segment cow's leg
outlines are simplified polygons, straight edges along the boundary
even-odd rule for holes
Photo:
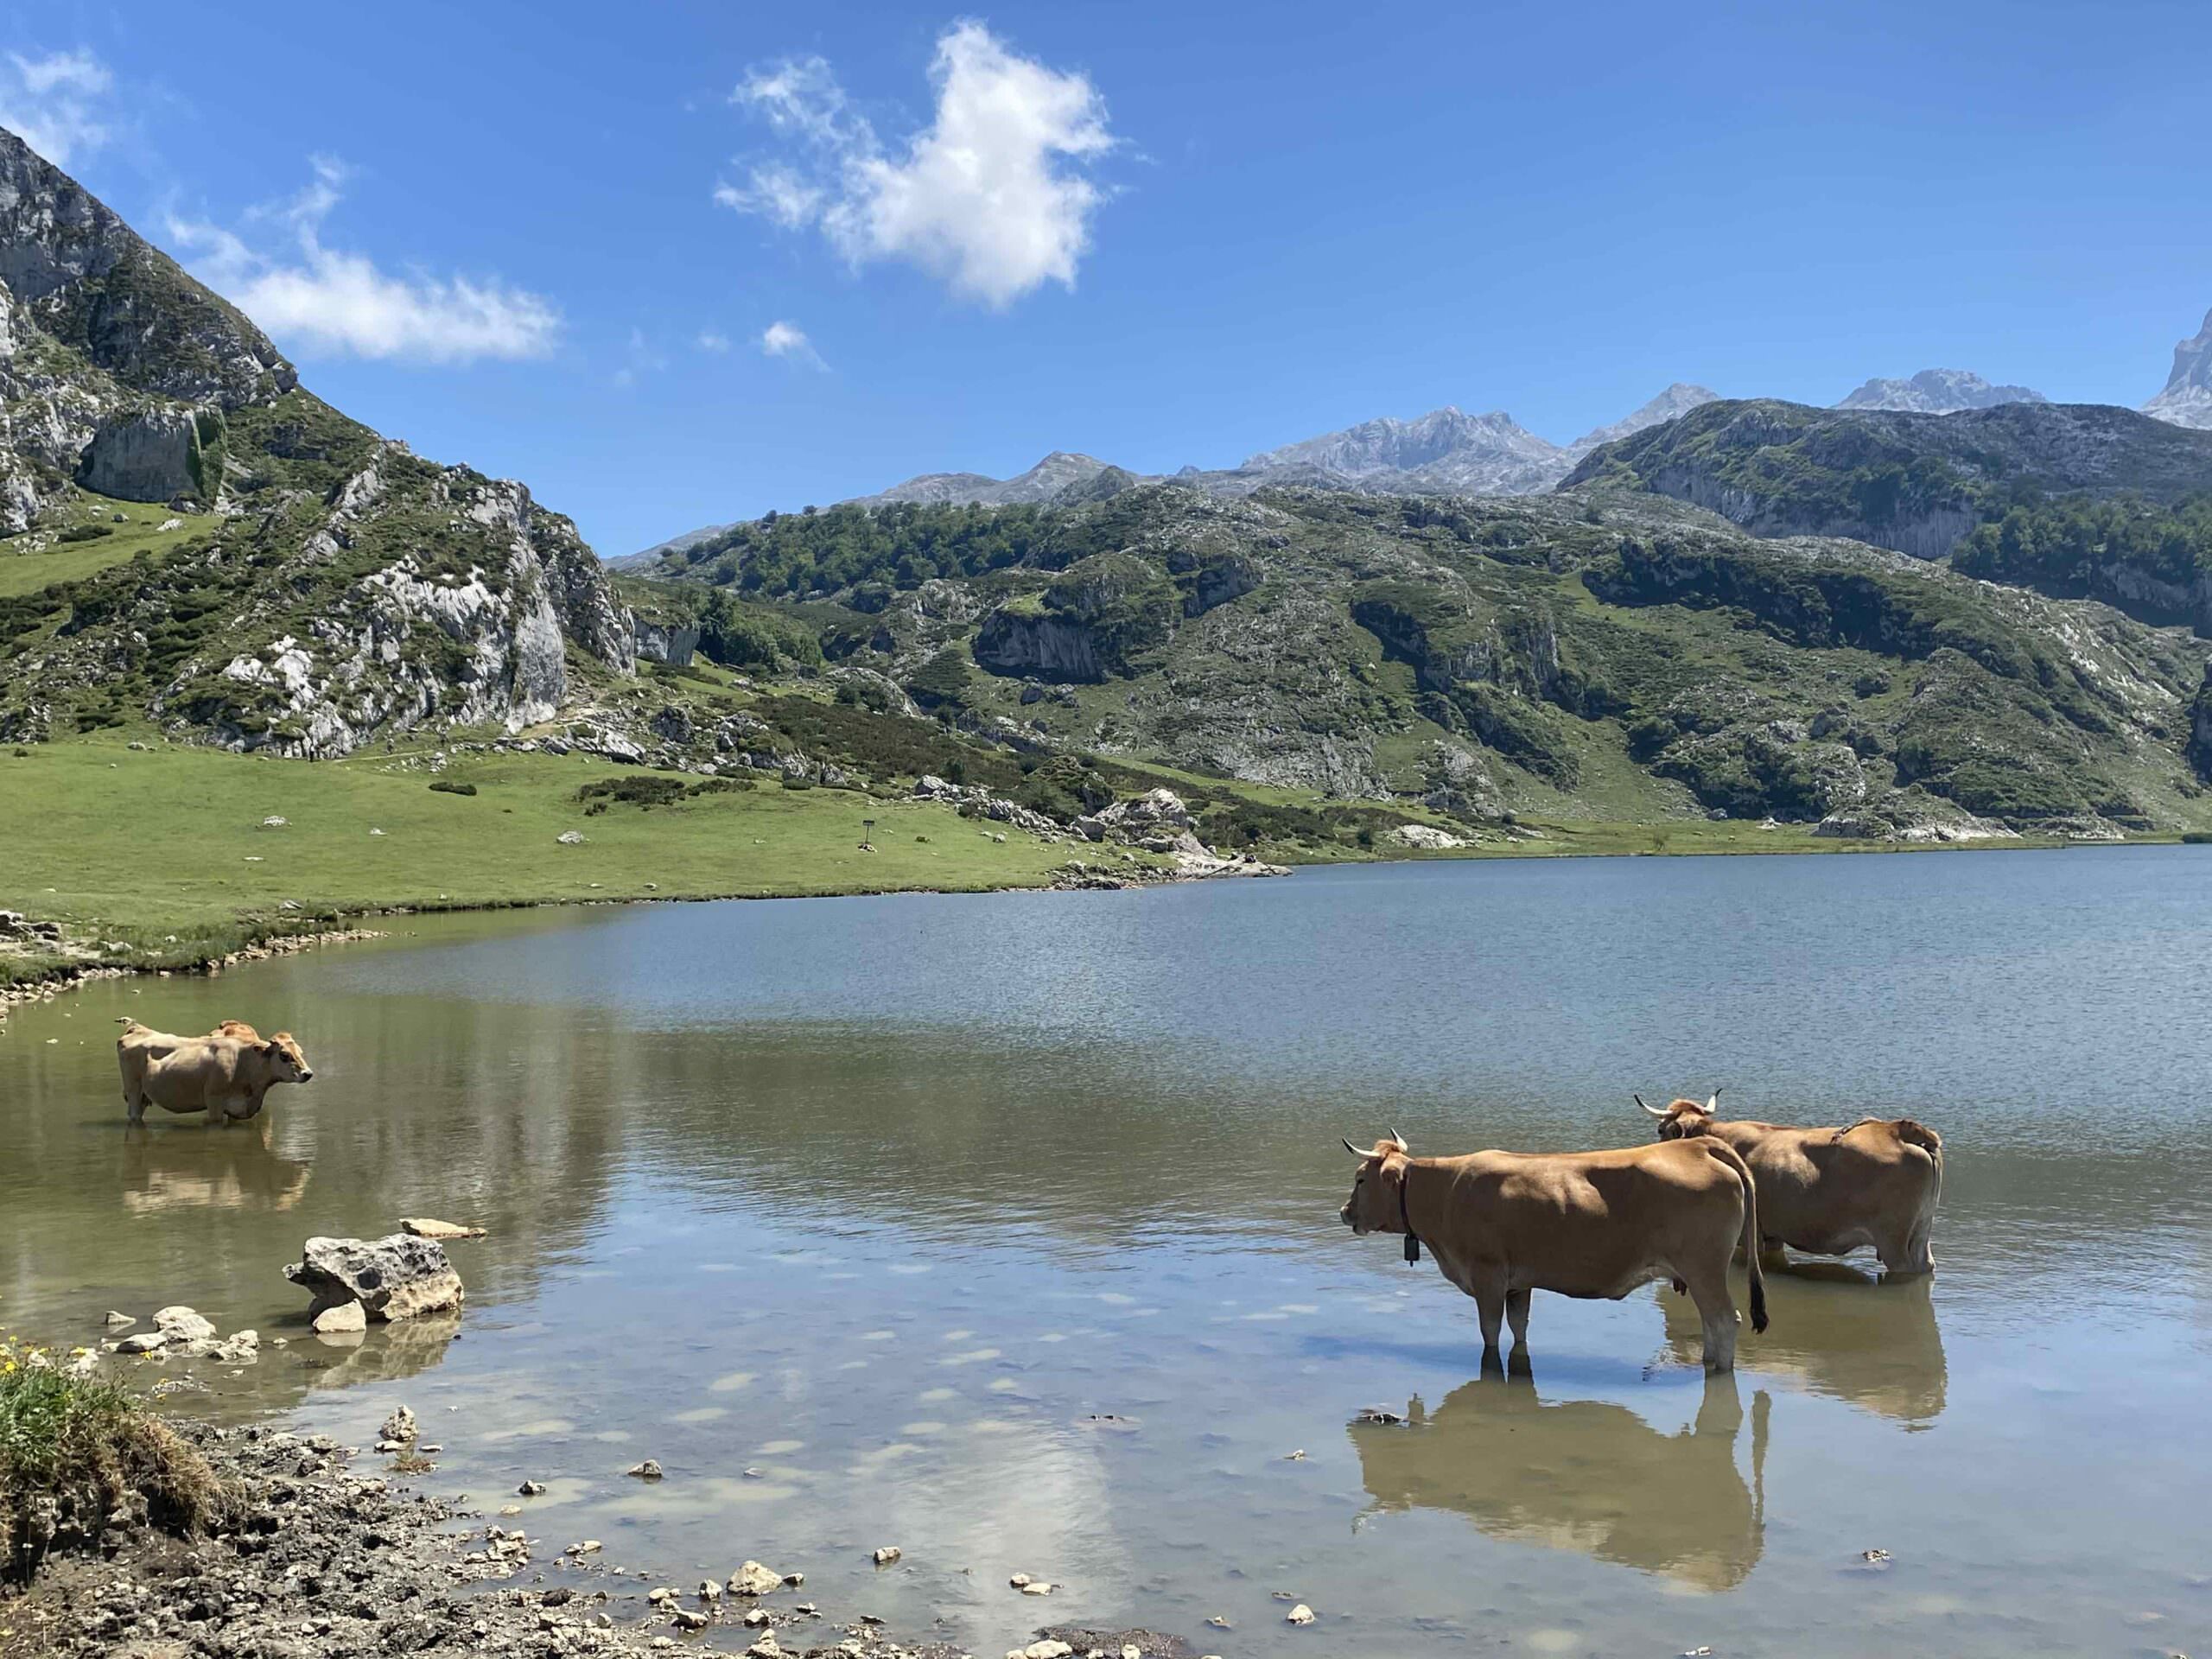
[[[1508,1290],[1505,1300],[1506,1315],[1512,1334],[1514,1344],[1510,1359],[1510,1370],[1517,1375],[1529,1375],[1532,1370],[1529,1348],[1527,1329],[1530,1307],[1531,1292],[1526,1288]]]
[[[1503,1370],[1503,1363],[1499,1345],[1499,1338],[1507,1301],[1505,1286],[1501,1279],[1478,1283],[1475,1292],[1484,1343],[1482,1363],[1484,1371]]]
[[[1701,1317],[1704,1370],[1709,1374],[1732,1372],[1738,1316],[1732,1302],[1725,1266],[1719,1272],[1689,1279],[1690,1293]]]

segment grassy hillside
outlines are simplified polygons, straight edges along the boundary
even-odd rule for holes
[[[1437,815],[1466,826],[1506,819],[1675,824],[1713,814],[1810,823],[1834,815],[1876,835],[1981,817],[2030,833],[2144,833],[2202,826],[2212,812],[2186,748],[2209,648],[2181,632],[2145,627],[2101,604],[2056,603],[1847,542],[1761,540],[1665,499],[1615,494],[1451,502],[1287,492],[1228,501],[1154,486],[1073,509],[842,509],[732,531],[665,560],[659,571],[813,631],[841,696],[900,702],[977,734]]]
[[[1704,507],[1757,534],[1846,537],[1928,558],[1942,557],[1980,525],[2059,497],[2090,503],[2125,495],[2164,507],[2212,488],[2212,433],[2187,430],[2130,410],[2101,405],[2015,404],[1941,415],[1883,410],[1816,409],[1770,399],[1708,404],[1678,419],[1595,450],[1570,474],[1562,489],[1597,486],[1650,493]]]

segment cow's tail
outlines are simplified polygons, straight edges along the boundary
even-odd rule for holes
[[[1733,1147],[1713,1137],[1700,1137],[1710,1151],[1732,1170],[1740,1182],[1744,1203],[1741,1241],[1748,1268],[1752,1326],[1756,1332],[1764,1332],[1769,1325],[1766,1296],[1761,1262],[1761,1237],[1758,1221],[1756,1181],[1747,1164]]]

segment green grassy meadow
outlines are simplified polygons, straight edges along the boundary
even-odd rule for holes
[[[787,791],[772,781],[651,808],[617,804],[589,815],[575,792],[588,783],[640,773],[575,755],[458,755],[439,777],[476,787],[474,797],[431,791],[431,774],[381,754],[312,764],[159,743],[135,751],[117,734],[0,753],[0,906],[60,923],[73,938],[127,946],[103,959],[145,966],[189,966],[264,936],[304,930],[311,921],[385,907],[432,908],[621,899],[779,896],[908,890],[976,890],[1040,884],[1078,851],[969,821],[944,806],[823,788]],[[0,982],[50,973],[56,958],[0,955]],[[873,852],[860,850],[863,819],[874,819]],[[570,830],[586,836],[579,846],[556,841]]]
[[[208,515],[180,515],[163,505],[123,501],[83,493],[83,505],[71,515],[70,525],[107,531],[93,539],[77,542],[57,541],[38,550],[25,550],[30,537],[0,537],[0,598],[12,598],[35,592],[54,584],[80,580],[144,553],[158,557],[211,534],[222,521]],[[173,530],[160,528],[173,520],[181,520]]]

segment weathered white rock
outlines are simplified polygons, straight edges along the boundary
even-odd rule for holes
[[[1389,832],[1390,839],[1407,848],[1418,850],[1448,850],[1464,848],[1469,844],[1465,839],[1434,826],[1417,823],[1407,823],[1397,827]]]
[[[402,1403],[389,1414],[381,1426],[380,1433],[385,1440],[397,1442],[411,1442],[417,1437],[418,1425],[415,1414],[409,1407]]]
[[[398,1224],[402,1231],[416,1236],[442,1242],[482,1238],[486,1234],[486,1229],[427,1217],[402,1217]]]
[[[874,1553],[874,1561],[878,1566],[890,1565],[901,1559],[903,1552],[899,1547],[889,1546],[877,1548]]]
[[[168,1345],[169,1339],[166,1333],[157,1331],[133,1334],[122,1339],[117,1345],[117,1352],[132,1355],[142,1355],[159,1351]]]
[[[628,1476],[648,1481],[658,1481],[663,1478],[664,1472],[661,1466],[656,1459],[647,1459],[628,1469],[626,1472]]]
[[[728,1580],[727,1587],[732,1595],[755,1598],[766,1595],[784,1586],[784,1576],[756,1561],[748,1560]]]
[[[1286,1622],[1298,1625],[1310,1624],[1315,1621],[1316,1616],[1313,1610],[1306,1604],[1300,1603],[1293,1607],[1286,1616]]]
[[[349,1300],[327,1307],[315,1316],[311,1323],[313,1330],[319,1334],[333,1334],[365,1332],[367,1321],[366,1312],[359,1302]]]
[[[110,1329],[126,1328],[137,1323],[134,1317],[115,1311],[111,1311],[105,1316],[104,1323]]]
[[[372,1241],[317,1236],[307,1240],[302,1262],[285,1268],[284,1275],[315,1296],[315,1314],[346,1300],[358,1301],[371,1319],[396,1321],[461,1306],[466,1292],[438,1243],[401,1233]]]
[[[217,1327],[190,1307],[183,1305],[173,1305],[156,1311],[154,1316],[155,1328],[172,1342],[194,1342],[214,1338]]]

